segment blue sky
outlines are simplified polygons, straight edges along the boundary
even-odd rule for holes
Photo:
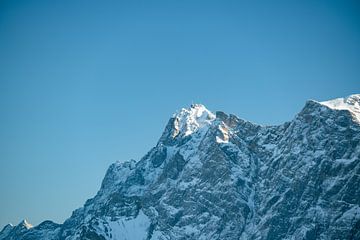
[[[179,108],[189,106],[192,102],[203,103],[211,110],[221,110],[260,124],[278,124],[292,119],[308,99],[325,100],[360,92],[360,6],[356,1],[119,1],[19,1],[1,0],[0,6],[0,228],[8,222],[17,223],[25,217],[35,225],[48,218],[60,223],[98,191],[107,167],[116,160],[140,159],[157,141],[168,119]]]

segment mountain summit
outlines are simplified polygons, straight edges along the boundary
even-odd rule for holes
[[[0,234],[0,239],[45,239],[64,240],[87,239],[141,239],[154,240],[177,239],[354,239],[360,239],[360,135],[359,104],[360,94],[324,102],[308,101],[305,106],[292,121],[276,126],[261,126],[219,111],[214,114],[200,104],[194,104],[189,108],[182,109],[171,118],[156,146],[149,151],[140,161],[116,162],[110,166],[105,176],[100,189],[94,198],[87,200],[83,207],[74,211],[71,217],[62,224],[46,221],[37,226],[25,229],[18,226],[7,225]]]
[[[322,102],[319,103],[332,109],[339,110],[346,110],[350,112],[355,118],[359,123],[360,121],[360,94],[359,94],[350,95],[350,96],[346,98],[338,98],[333,100]]]

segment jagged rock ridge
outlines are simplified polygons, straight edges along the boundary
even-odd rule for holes
[[[109,167],[99,191],[95,197],[87,201],[83,207],[74,211],[71,217],[61,225],[46,221],[36,227],[28,228],[21,228],[24,224],[6,226],[0,234],[1,239],[142,239],[360,239],[360,121],[359,114],[360,95],[352,95],[346,98],[324,102],[308,101],[302,111],[291,121],[278,126],[261,126],[221,112],[212,113],[202,105],[196,104],[187,109],[183,109],[170,119],[157,145],[146,154],[140,161],[116,162]]]

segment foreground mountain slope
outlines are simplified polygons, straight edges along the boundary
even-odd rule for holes
[[[353,95],[346,98],[324,102],[308,101],[302,111],[290,122],[277,126],[261,126],[221,112],[211,113],[202,105],[195,104],[188,109],[183,109],[170,119],[157,145],[139,161],[119,162],[112,164],[107,171],[100,190],[94,198],[88,200],[82,208],[75,210],[70,218],[60,225],[47,221],[35,227],[22,229],[18,226],[6,226],[0,234],[0,239],[204,239],[360,239],[360,95]]]

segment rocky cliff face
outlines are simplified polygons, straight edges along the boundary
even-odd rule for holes
[[[0,239],[52,239],[56,240],[89,239],[303,239],[360,239],[360,95],[353,95],[347,98],[324,102],[308,101],[302,111],[291,121],[278,126],[261,126],[221,112],[212,113],[201,105],[193,105],[188,109],[183,109],[170,119],[157,145],[146,154],[140,161],[118,162],[110,166],[103,181],[101,188],[95,197],[88,200],[82,208],[75,210],[70,218],[60,225],[47,221],[35,227],[24,227],[23,223],[15,227],[10,225],[6,226],[0,234]]]

